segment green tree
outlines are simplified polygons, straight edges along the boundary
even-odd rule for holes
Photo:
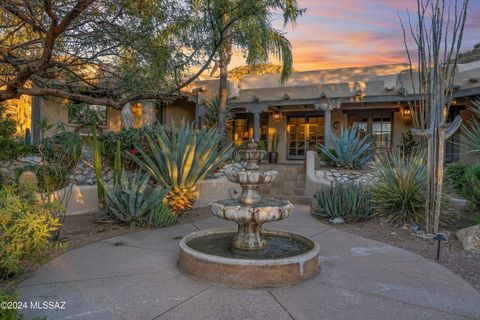
[[[235,47],[242,50],[246,58],[247,65],[253,66],[266,63],[270,54],[282,62],[281,80],[285,81],[292,69],[293,60],[291,44],[282,32],[273,27],[273,20],[276,14],[283,15],[284,27],[289,23],[295,23],[304,10],[300,9],[296,0],[211,0],[200,3],[209,9],[202,9],[211,12],[218,26],[222,29],[226,29],[225,39],[219,47],[218,54],[218,61],[212,73],[219,69],[219,87],[218,96],[220,108],[218,128],[222,135],[222,145],[226,144],[226,121],[228,90],[228,67]]]
[[[209,66],[223,40],[226,29],[219,27],[212,33],[213,18],[208,11],[194,9],[197,1],[183,0],[57,0],[31,1],[1,0],[0,8],[0,102],[26,95],[37,96],[54,96],[95,105],[108,105],[119,109],[126,103],[143,99],[165,99],[193,81]]]

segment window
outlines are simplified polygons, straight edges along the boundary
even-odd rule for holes
[[[392,131],[393,127],[392,122],[392,117],[391,113],[384,112],[380,114],[372,112],[372,114],[365,115],[351,114],[349,116],[349,124],[358,126],[361,138],[368,134],[369,134],[372,141],[376,150],[385,150],[391,148],[392,140]]]
[[[308,117],[302,116],[288,117],[287,134],[287,154],[289,159],[304,159],[307,151],[312,150],[317,150],[317,143],[323,143],[324,135],[324,118],[317,116]]]
[[[241,145],[244,141],[249,139],[248,120],[246,119],[235,119],[234,121],[233,119],[234,125],[234,137],[235,145],[237,146]]]
[[[372,125],[372,135],[374,144],[376,149],[380,149],[382,150],[389,149],[391,146],[392,124],[391,118],[373,118]]]
[[[71,103],[68,107],[68,123],[73,124],[86,125],[90,125],[94,119],[98,125],[107,125],[107,106],[90,105],[83,103]]]

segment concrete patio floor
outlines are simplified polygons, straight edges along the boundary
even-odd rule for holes
[[[319,243],[321,248],[321,272],[314,278],[296,286],[259,290],[243,290],[216,286],[195,281],[183,275],[177,268],[178,238],[200,229],[228,226],[233,224],[213,217],[193,224],[178,225],[169,228],[140,232],[101,241],[69,252],[41,268],[34,275],[19,286],[23,301],[65,301],[65,309],[49,310],[22,310],[27,319],[45,315],[50,319],[210,319],[308,320],[317,319],[353,319],[358,320],[393,319],[480,319],[480,294],[461,278],[442,266],[408,251],[339,231],[312,218],[308,206],[297,206],[295,213],[287,220],[270,224],[266,227],[296,232],[310,237]]]

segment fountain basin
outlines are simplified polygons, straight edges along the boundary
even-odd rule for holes
[[[220,228],[199,231],[185,236],[180,242],[180,250],[179,267],[182,272],[195,279],[217,284],[245,288],[256,288],[292,285],[312,277],[317,273],[320,264],[319,257],[319,245],[304,236],[288,232],[264,229],[261,234],[271,245],[267,245],[263,250],[248,251],[233,249],[232,240],[237,234],[237,228]]]

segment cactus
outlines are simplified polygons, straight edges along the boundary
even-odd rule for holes
[[[121,153],[121,141],[117,139],[116,144],[116,149],[114,157],[113,172],[113,185],[116,186],[120,183],[121,177],[122,166]]]
[[[102,164],[100,152],[100,147],[97,138],[96,125],[95,121],[93,121],[92,126],[92,140],[94,151],[94,161],[96,177],[99,206],[101,208],[105,207],[104,206],[105,194],[102,182]]]
[[[230,146],[224,149],[218,149],[221,138],[216,129],[205,129],[195,130],[192,125],[183,124],[181,128],[172,134],[163,127],[159,127],[159,132],[153,135],[147,135],[147,147],[135,146],[140,155],[134,155],[130,153],[125,153],[128,157],[146,171],[150,173],[157,182],[167,188],[171,188],[165,200],[173,212],[177,214],[190,210],[198,194],[198,183],[202,180],[211,172],[225,162],[231,155],[234,149]]]
[[[162,212],[154,212],[155,216],[149,217],[154,209],[161,205],[169,190],[160,186],[154,188],[148,193],[148,182],[150,178],[150,173],[140,174],[139,172],[129,173],[123,170],[117,186],[111,186],[107,184],[103,184],[106,198],[106,210],[110,217],[118,221],[124,222],[131,225],[142,225],[149,222],[150,217],[152,219],[151,223],[162,224],[162,219],[165,219],[164,215],[169,214],[166,208],[157,208]],[[171,219],[173,224],[173,217]],[[163,215],[161,218],[159,215]]]
[[[36,174],[32,171],[25,171],[19,176],[18,180],[18,184],[19,190],[22,194],[29,194],[38,191],[38,179]]]
[[[277,152],[278,150],[279,139],[279,135],[277,132],[273,134],[272,141],[271,152]]]

